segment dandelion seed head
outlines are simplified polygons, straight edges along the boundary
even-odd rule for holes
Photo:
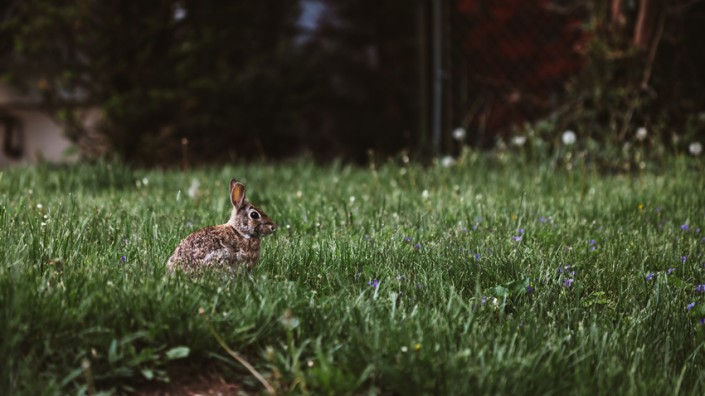
[[[646,139],[648,132],[647,134],[647,129],[644,127],[639,127],[636,131],[636,132],[635,136],[638,141],[642,141]]]
[[[514,136],[511,140],[511,144],[515,146],[519,147],[523,146],[526,142],[527,140],[526,136],[520,135],[516,135],[518,136]]]
[[[457,141],[464,141],[467,135],[465,128],[459,127],[452,131],[452,137]]]
[[[444,156],[441,160],[441,165],[446,168],[449,168],[456,164],[456,159],[451,156]]]
[[[564,145],[572,145],[576,143],[577,137],[575,133],[571,130],[566,130],[562,135],[561,139]]]

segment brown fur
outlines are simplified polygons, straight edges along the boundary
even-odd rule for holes
[[[167,266],[172,271],[179,268],[188,273],[192,273],[214,269],[222,269],[232,272],[239,266],[244,264],[250,270],[256,265],[260,256],[260,238],[275,231],[276,226],[266,214],[245,200],[245,186],[233,179],[230,184],[230,195],[233,208],[229,221],[224,224],[204,228],[194,232],[181,241],[168,261]],[[256,215],[251,214],[256,211]]]

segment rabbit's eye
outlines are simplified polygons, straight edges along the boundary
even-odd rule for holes
[[[249,217],[252,219],[259,219],[260,217],[259,213],[255,211],[253,211],[249,213]]]

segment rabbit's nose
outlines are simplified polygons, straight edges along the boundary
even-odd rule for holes
[[[272,224],[268,227],[270,228],[270,232],[275,232],[277,228],[277,225],[276,224]]]

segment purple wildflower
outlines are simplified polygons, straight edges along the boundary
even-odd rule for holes
[[[681,259],[682,263],[685,263],[687,260],[687,256],[682,256]]]
[[[570,288],[572,285],[574,281],[574,279],[572,278],[568,278],[563,281],[563,286],[567,288]]]
[[[532,285],[528,285],[526,288],[527,293],[529,293],[529,294],[533,293],[535,289]]]
[[[376,289],[379,287],[380,281],[376,279],[373,280],[369,282],[368,281],[368,286],[369,285]]]
[[[474,259],[477,261],[479,261],[481,257],[480,253],[475,253],[474,255]]]
[[[515,242],[519,242],[523,239],[522,238],[521,236],[515,236],[511,238],[513,239],[512,240]]]
[[[524,230],[523,228],[519,228],[517,231],[517,232],[519,235],[523,235],[525,231]]]
[[[669,275],[673,273],[676,269],[677,268],[668,268],[667,273]]]
[[[705,284],[700,284],[695,287],[695,291],[699,293],[705,293]]]
[[[487,301],[487,297],[483,296],[481,299],[481,303],[482,305],[486,305]]]
[[[411,242],[412,240],[413,239],[409,236],[405,236],[404,239],[405,242]]]
[[[705,325],[705,318],[701,318],[699,321],[700,325]]]
[[[592,246],[596,245],[596,240],[592,239],[589,241],[589,245]]]
[[[121,257],[121,262],[124,263],[126,262],[126,257],[127,256],[123,255]]]
[[[683,224],[679,227],[684,231],[689,231],[689,225],[687,224]]]
[[[539,222],[541,223],[545,223],[549,220],[547,218],[542,216],[543,217],[539,217]]]
[[[416,250],[420,250],[421,249],[421,245],[420,243],[416,243],[414,247]]]
[[[694,302],[690,302],[692,303],[688,304],[686,308],[690,311],[691,309],[695,307],[696,303]]]
[[[646,279],[649,281],[653,280],[653,278],[655,274],[652,272],[648,274],[647,273]]]

